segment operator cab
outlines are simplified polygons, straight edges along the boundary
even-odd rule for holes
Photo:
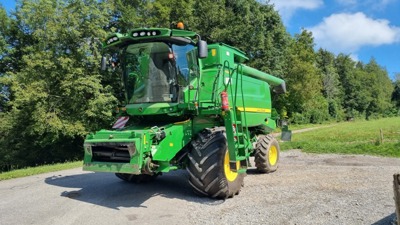
[[[138,43],[128,45],[122,49],[120,56],[124,85],[128,104],[149,103],[175,103],[182,98],[182,89],[188,85],[190,77],[190,65],[198,61],[191,53],[195,47],[191,44],[185,45],[170,44],[163,42],[149,42],[147,43]]]
[[[126,34],[115,33],[107,37],[103,44],[104,54],[102,58],[101,66],[102,70],[111,69],[112,73],[117,74],[122,77],[123,89],[118,96],[124,103],[127,115],[138,115],[142,116],[151,115],[153,120],[155,115],[161,115],[177,116],[182,115],[184,109],[193,110],[193,106],[188,106],[189,101],[198,94],[193,90],[198,84],[196,80],[200,77],[199,60],[208,57],[208,51],[207,43],[200,38],[195,32],[175,29],[155,28],[140,28],[132,30]],[[196,104],[191,102],[192,105]]]

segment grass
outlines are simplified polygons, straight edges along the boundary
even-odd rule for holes
[[[305,152],[316,153],[329,153],[352,154],[361,154],[382,156],[395,157],[400,157],[400,117],[394,118],[386,118],[377,120],[345,122],[333,124],[302,133],[293,133],[291,142],[285,142],[281,145],[283,150],[292,149],[301,149]],[[381,129],[383,136],[383,142],[381,139]]]
[[[292,130],[297,130],[309,128],[322,127],[330,125],[332,125],[332,123],[326,123],[324,124],[297,124],[289,125],[291,131]]]
[[[76,161],[74,162],[60,163],[35,167],[30,167],[22,169],[12,170],[14,171],[0,173],[0,181],[15,178],[23,177],[40,174],[45,173],[52,172],[69,169],[80,167],[82,167],[82,161]]]

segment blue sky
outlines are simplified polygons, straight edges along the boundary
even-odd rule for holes
[[[302,28],[312,31],[317,48],[324,48],[336,54],[343,53],[350,55],[353,59],[367,63],[373,57],[382,66],[387,69],[389,75],[393,80],[396,73],[400,73],[400,0],[303,0],[270,0],[279,12],[287,29],[291,34],[300,33]]]
[[[400,0],[258,0],[261,2],[268,2],[273,3],[280,14],[288,31],[293,35],[301,32],[302,27],[312,32],[315,39],[316,48],[324,48],[336,54],[343,53],[350,55],[353,59],[368,63],[373,56],[379,64],[387,69],[389,75],[393,80],[396,73],[400,73]],[[15,0],[0,0],[0,3],[9,11],[14,9],[15,5]]]

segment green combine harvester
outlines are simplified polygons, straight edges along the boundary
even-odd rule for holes
[[[84,171],[111,172],[124,181],[145,182],[153,179],[160,174],[180,169],[187,169],[190,184],[196,193],[214,198],[228,198],[238,194],[242,186],[247,167],[251,167],[249,157],[254,156],[256,169],[263,174],[275,171],[278,166],[280,148],[276,139],[270,134],[276,127],[276,118],[272,117],[271,92],[277,94],[286,92],[284,80],[247,66],[243,63],[248,59],[242,51],[222,43],[208,44],[194,32],[181,29],[151,28],[141,28],[132,30],[126,34],[115,33],[107,37],[103,44],[104,55],[102,59],[102,69],[120,70],[125,93],[126,105],[121,107],[114,126],[109,129],[104,129],[88,135],[84,144]]]

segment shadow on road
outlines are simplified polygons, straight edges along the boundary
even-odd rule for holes
[[[68,188],[69,190],[63,191],[60,196],[110,208],[117,209],[120,207],[148,207],[143,203],[156,196],[171,199],[177,199],[211,205],[222,203],[222,200],[215,200],[203,197],[196,196],[187,181],[187,176],[186,171],[175,171],[158,177],[152,182],[140,184],[126,182],[121,180],[111,173],[89,173],[67,176],[53,176],[45,179],[45,183],[56,186]],[[70,190],[71,189],[79,189],[77,190]]]
[[[390,215],[389,215],[382,219],[372,224],[373,225],[395,225],[396,223],[396,214],[394,213]]]

